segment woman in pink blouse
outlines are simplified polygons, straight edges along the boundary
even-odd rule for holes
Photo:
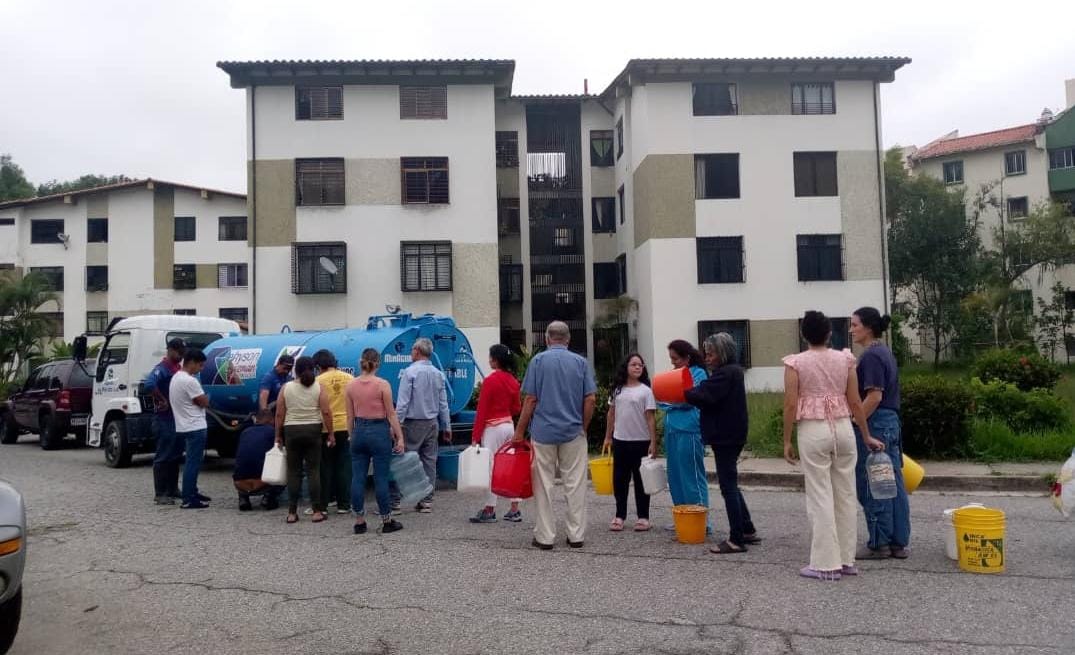
[[[785,459],[794,466],[797,462],[791,440],[793,427],[797,426],[798,449],[804,474],[807,510],[812,532],[810,564],[799,571],[803,577],[835,581],[843,575],[858,575],[855,563],[857,511],[855,472],[857,450],[850,417],[854,418],[861,431],[865,446],[872,450],[883,449],[883,444],[870,435],[859,395],[854,356],[847,350],[837,351],[828,347],[831,330],[831,321],[822,312],[808,311],[802,320],[802,336],[810,346],[806,351],[785,357],[784,446]]]

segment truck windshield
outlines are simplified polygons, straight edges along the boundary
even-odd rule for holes
[[[165,344],[175,338],[179,338],[183,339],[188,348],[196,348],[202,350],[209,344],[221,338],[221,334],[215,333],[177,332],[170,332],[166,334]]]

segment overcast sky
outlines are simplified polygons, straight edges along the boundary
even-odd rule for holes
[[[581,92],[586,77],[593,92],[603,90],[630,58],[664,57],[844,56],[899,55],[914,59],[883,87],[884,144],[920,145],[955,128],[966,134],[1032,122],[1045,107],[1064,108],[1064,79],[1075,78],[1075,1],[1053,0],[990,9],[984,2],[902,0],[895,2],[782,2],[658,1],[638,4],[585,0],[535,2],[444,0],[317,2],[250,0],[114,1],[0,0],[0,153],[11,154],[33,183],[94,173],[149,177],[245,192],[244,93],[232,89],[215,61],[264,59],[515,58],[514,93]]]

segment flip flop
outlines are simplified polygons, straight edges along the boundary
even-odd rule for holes
[[[286,523],[291,524],[297,523],[299,519],[297,515],[293,514],[289,514],[286,519]]]
[[[710,547],[710,552],[716,554],[737,554],[746,552],[749,550],[744,546],[737,547],[730,542],[726,540],[721,542],[715,547]]]
[[[320,515],[319,517],[315,517],[311,519],[312,524],[313,523],[318,523],[322,522],[326,520],[325,514],[323,513],[319,513]]]

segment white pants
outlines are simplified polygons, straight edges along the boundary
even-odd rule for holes
[[[553,511],[552,496],[557,469],[559,469],[567,502],[567,510],[565,520],[568,539],[575,543],[584,541],[586,521],[586,474],[588,463],[587,439],[584,433],[569,442],[558,444],[543,444],[533,441],[534,455],[532,474],[536,514],[534,533],[536,540],[542,544],[553,545],[556,539],[556,518]]]
[[[855,473],[857,454],[855,438],[850,419],[841,417],[832,424],[825,420],[801,420],[797,425],[799,455],[804,473],[806,504],[812,531],[810,566],[819,571],[839,570],[842,565],[853,565],[857,538],[857,503]]]
[[[501,446],[513,438],[515,429],[513,423],[509,421],[501,424],[486,427],[482,435],[482,446],[491,450],[494,455]],[[487,499],[486,506],[496,507],[499,496],[490,492]],[[519,499],[512,498],[509,502],[518,502]],[[490,468],[494,459],[490,456]]]

